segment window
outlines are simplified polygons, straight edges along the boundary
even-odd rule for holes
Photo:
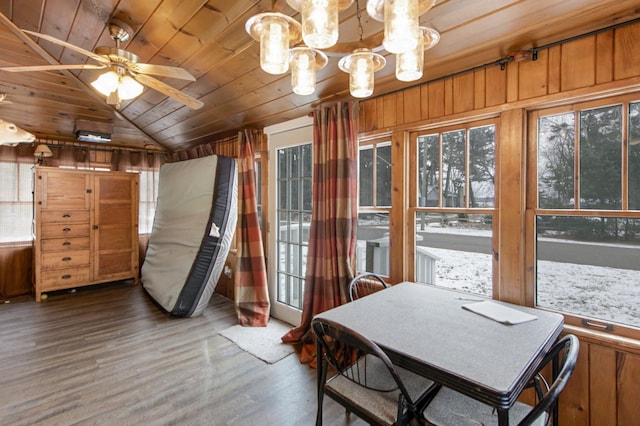
[[[614,323],[640,327],[640,312],[636,306],[640,296],[640,172],[640,102],[634,99],[622,99],[615,102],[602,101],[540,111],[533,113],[535,155],[531,156],[536,163],[530,167],[537,171],[535,186],[535,293],[537,306],[553,309],[572,315],[584,325],[612,330]]]
[[[411,157],[416,159],[412,164],[410,189],[414,196],[410,201],[414,219],[414,235],[415,242],[413,268],[415,281],[444,286],[487,296],[492,296],[492,255],[493,217],[495,202],[496,125],[492,123],[473,123],[468,125],[433,130],[428,132],[414,134]]]
[[[389,277],[389,215],[391,207],[391,141],[385,140],[376,142],[369,141],[362,144],[359,151],[359,204],[356,257],[356,269],[360,272],[372,272]]]
[[[312,147],[310,143],[277,150],[277,208],[276,212],[277,232],[277,297],[278,302],[302,310],[303,294],[311,219],[312,199]]]
[[[32,223],[33,217],[32,202],[33,180],[33,163],[10,162],[0,161],[0,243],[13,242],[23,242],[32,240]]]
[[[155,170],[145,170],[139,172],[139,234],[150,234],[153,226],[158,191],[159,171]]]

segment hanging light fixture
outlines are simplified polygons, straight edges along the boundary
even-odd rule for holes
[[[301,13],[302,25],[292,18],[279,12],[267,12],[250,17],[245,26],[246,31],[260,43],[261,68],[267,73],[282,74],[291,69],[291,78],[294,94],[308,95],[315,91],[316,70],[325,66],[327,61],[326,56],[319,48],[338,55],[344,55],[337,66],[343,71],[349,73],[351,95],[355,97],[367,97],[373,93],[375,72],[386,65],[385,57],[377,53],[383,46],[389,52],[399,55],[396,59],[396,77],[402,81],[414,81],[422,76],[424,49],[431,47],[439,40],[439,35],[435,30],[418,27],[419,17],[434,5],[436,0],[367,0],[366,10],[372,18],[384,23],[385,31],[368,36],[364,41],[359,0],[286,0],[289,6]],[[359,42],[337,43],[339,22],[338,13],[350,7],[355,1],[358,25]],[[305,45],[298,45],[304,39]]]
[[[364,98],[372,95],[374,88],[374,73],[384,67],[386,61],[384,57],[366,48],[360,48],[355,50],[349,55],[342,58],[339,62],[339,69],[350,74],[349,85],[351,95],[358,98]]]
[[[402,53],[414,49],[418,43],[419,33],[419,17],[430,9],[434,5],[436,0],[368,0],[366,8],[369,15],[374,19],[384,23],[384,36],[383,45],[386,50],[391,53]]]
[[[327,56],[322,52],[305,46],[291,48],[291,81],[293,92],[300,95],[307,95],[311,94],[315,91],[316,81],[316,70],[322,68],[327,65],[328,60]]]
[[[289,68],[289,47],[298,43],[301,39],[301,28],[299,23],[292,18],[279,12],[267,12],[253,16],[246,22],[245,29],[254,39],[260,42],[260,63],[261,67],[265,72],[277,75],[282,74],[287,72]]]
[[[287,2],[292,8],[301,13],[301,18],[302,38],[308,47],[319,49],[324,49],[332,47],[337,43],[339,35],[339,12],[343,11],[350,7],[354,0],[287,0]]]
[[[396,55],[396,71],[395,69],[396,78],[401,81],[414,81],[419,79],[423,76],[424,58],[424,51],[434,46],[439,42],[440,36],[436,30],[426,27],[419,27],[419,32],[420,36],[416,48],[407,52],[401,53]]]
[[[143,86],[128,75],[125,75],[125,70],[119,67],[114,67],[99,76],[91,85],[99,92],[107,97],[107,103],[116,106],[116,108],[120,108],[120,101],[132,99],[140,95],[143,90]]]

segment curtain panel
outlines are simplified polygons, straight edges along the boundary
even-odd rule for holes
[[[257,130],[245,130],[239,133],[240,156],[238,160],[238,223],[236,231],[237,241],[237,247],[236,270],[234,280],[235,305],[240,325],[245,326],[266,326],[269,319],[270,306],[263,244],[257,209],[255,157],[254,151],[259,135]]]
[[[344,102],[321,108],[313,112],[313,196],[312,213],[305,281],[304,296],[301,323],[281,338],[284,343],[294,343],[300,360],[315,365],[315,345],[310,326],[313,316],[347,302],[348,283],[354,277],[357,222],[357,158],[358,102]]]

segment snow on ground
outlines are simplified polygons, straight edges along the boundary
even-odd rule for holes
[[[556,310],[634,326],[640,326],[640,271],[545,261],[539,261],[538,266],[538,306]],[[428,247],[429,251],[438,257],[436,284],[442,286],[491,297],[492,277],[491,255],[434,248]]]

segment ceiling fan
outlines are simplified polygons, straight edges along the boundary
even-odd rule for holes
[[[120,48],[120,43],[129,40],[131,32],[130,26],[118,19],[112,19],[108,26],[111,37],[116,43],[116,47],[99,46],[92,52],[64,41],[48,35],[28,30],[21,31],[69,49],[95,60],[99,64],[61,64],[28,66],[0,67],[1,71],[17,72],[63,70],[80,69],[80,70],[109,68],[110,85],[105,89],[98,88],[97,81],[91,84],[107,96],[107,103],[119,108],[122,100],[130,99],[140,94],[142,88],[138,83],[155,90],[193,109],[198,109],[204,106],[202,102],[167,84],[150,75],[195,81],[195,77],[184,68],[144,63],[140,63],[138,56],[133,53]],[[125,91],[130,87],[139,88],[131,92]]]

